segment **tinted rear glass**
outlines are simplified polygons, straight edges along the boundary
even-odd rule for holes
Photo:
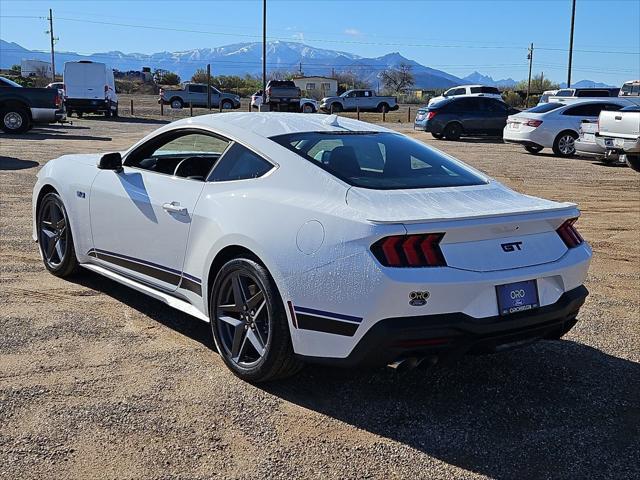
[[[634,112],[640,112],[640,106],[632,105],[634,106],[627,106],[620,110],[625,112],[629,111]]]
[[[426,145],[399,134],[383,132],[306,132],[282,135],[270,138],[274,141],[328,172],[350,184],[358,187],[387,190],[477,185],[486,184],[484,179],[462,165]]]
[[[500,91],[495,87],[481,87],[481,91],[482,93],[493,94],[500,94]]]
[[[541,104],[527,110],[526,109],[527,112],[536,113],[545,113],[556,109],[560,107],[565,106],[564,104],[557,102],[559,103],[547,103]]]

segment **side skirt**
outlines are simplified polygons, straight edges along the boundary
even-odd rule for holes
[[[80,265],[83,267],[131,288],[158,300],[159,300],[172,307],[208,323],[209,318],[192,305],[185,301],[136,281],[113,272],[103,267],[97,265],[84,263]]]

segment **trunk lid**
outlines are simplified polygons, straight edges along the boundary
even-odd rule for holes
[[[580,215],[574,204],[554,202],[517,193],[496,182],[485,185],[465,187],[390,191],[370,190],[353,187],[347,192],[347,204],[356,209],[371,222],[385,224],[402,223],[409,234],[444,233],[440,248],[449,267],[480,272],[484,272],[533,266],[556,261],[566,253],[567,247],[555,230],[566,220]]]

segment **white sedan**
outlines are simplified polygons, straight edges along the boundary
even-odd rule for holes
[[[575,142],[579,137],[579,131],[582,120],[597,121],[599,115],[602,110],[612,110],[616,111],[630,104],[628,100],[611,97],[597,100],[589,99],[573,102],[568,104],[557,102],[544,103],[514,115],[509,116],[503,132],[503,140],[508,143],[515,143],[522,144],[529,153],[538,153],[545,148],[552,148],[555,155],[563,157],[571,157],[576,153]]]
[[[536,198],[516,192],[442,152],[386,128],[333,115],[282,113],[228,113],[182,119],[154,131],[123,153],[65,155],[48,162],[39,172],[33,195],[33,233],[48,271],[63,278],[82,267],[124,284],[209,323],[222,360],[238,376],[249,381],[262,381],[291,375],[306,361],[346,366],[377,365],[415,366],[425,359],[432,363],[468,352],[490,352],[538,339],[558,339],[571,329],[588,292],[584,286],[592,252],[573,225],[580,213],[575,205]]]

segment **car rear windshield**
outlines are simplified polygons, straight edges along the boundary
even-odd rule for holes
[[[565,104],[557,102],[553,102],[551,103],[546,103],[538,105],[527,110],[526,109],[527,112],[536,113],[545,113],[554,110],[563,106],[565,106]]]
[[[387,190],[480,185],[486,183],[485,179],[447,156],[421,143],[399,134],[383,132],[306,132],[276,136],[271,139],[328,172],[354,186],[365,188]]]

